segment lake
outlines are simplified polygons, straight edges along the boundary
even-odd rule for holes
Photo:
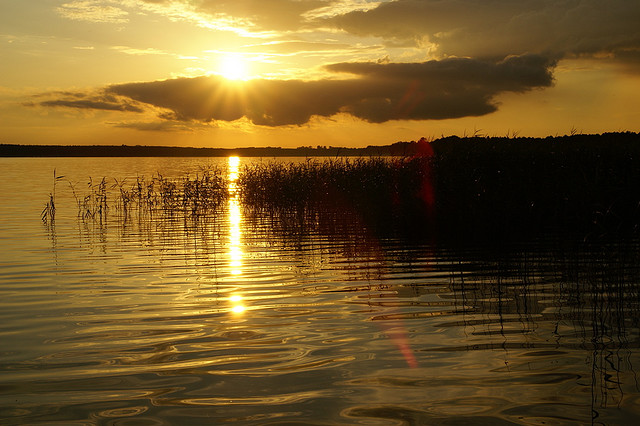
[[[0,158],[0,424],[137,425],[242,423],[247,424],[636,424],[640,417],[640,241],[633,238],[588,240],[556,233],[507,242],[472,239],[448,243],[417,235],[376,232],[354,208],[338,214],[295,213],[244,206],[234,184],[244,164],[268,160],[213,158]],[[222,169],[230,195],[218,207],[198,216],[138,210],[123,215],[112,200],[104,215],[79,216],[76,200],[105,178],[107,193],[116,193],[116,182],[134,183],[137,178],[196,176],[208,168]],[[40,215],[54,187],[54,170],[59,179],[55,180],[55,223],[42,223]]]

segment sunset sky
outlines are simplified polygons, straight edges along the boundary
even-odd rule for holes
[[[355,147],[464,134],[543,136],[576,132],[640,131],[640,2],[625,0],[388,0],[0,0],[0,143],[41,144],[126,144],[222,147],[327,145]]]

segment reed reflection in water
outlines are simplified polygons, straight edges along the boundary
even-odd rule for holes
[[[599,424],[634,424],[640,414],[640,392],[637,379],[640,339],[640,243],[632,239],[588,243],[555,235],[530,241],[495,244],[489,241],[450,245],[380,231],[347,198],[334,206],[262,208],[244,204],[235,181],[245,160],[224,159],[219,168],[228,199],[192,214],[194,208],[169,209],[180,202],[140,209],[131,204],[126,216],[112,208],[105,217],[77,217],[73,195],[58,183],[56,227],[43,227],[38,218],[53,168],[34,160],[8,164],[0,181],[8,202],[1,205],[2,269],[0,293],[0,424],[211,424],[229,422],[247,424],[317,423],[322,424]],[[81,182],[91,161],[67,159],[56,164],[59,174]],[[44,193],[17,192],[6,183],[31,174]],[[161,166],[181,169],[170,160],[145,171],[132,160],[128,180],[151,175]],[[97,176],[112,176],[115,165],[95,164]],[[192,160],[190,174],[199,173],[200,160]],[[184,182],[178,173],[171,181]],[[27,220],[23,211],[35,212]]]

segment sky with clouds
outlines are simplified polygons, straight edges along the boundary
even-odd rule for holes
[[[460,134],[543,136],[577,132],[640,131],[640,3],[624,0],[399,0],[0,0],[0,143],[47,144],[129,144],[228,147],[241,146],[296,146],[305,145],[366,146]]]

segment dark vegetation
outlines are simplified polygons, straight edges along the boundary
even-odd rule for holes
[[[357,209],[369,226],[381,232],[400,232],[412,237],[458,239],[481,238],[522,238],[549,232],[577,233],[587,238],[604,236],[637,234],[640,226],[640,136],[632,133],[593,136],[587,135],[543,139],[475,138],[445,138],[430,143],[423,140],[409,145],[411,155],[389,159],[376,158],[327,161],[311,161],[295,164],[258,164],[245,169],[239,182],[246,204],[268,208],[323,209]]]
[[[77,210],[77,216],[82,222],[91,221],[105,223],[111,215],[125,222],[133,216],[150,219],[160,214],[173,217],[194,218],[215,214],[220,208],[221,204],[227,200],[228,192],[226,177],[222,169],[210,168],[195,176],[187,176],[177,179],[170,179],[158,174],[150,178],[138,177],[132,181],[114,179],[110,181],[104,176],[99,182],[89,178],[86,186],[67,182],[75,199]],[[55,221],[55,185],[65,176],[54,176],[54,189],[41,214],[41,218],[46,225],[53,225]]]
[[[600,135],[576,135],[543,139],[521,138],[450,137],[433,141],[403,142],[392,145],[393,150],[403,154],[392,157],[375,156],[350,158],[314,159],[298,162],[253,162],[242,167],[237,186],[245,208],[295,219],[291,224],[318,221],[319,214],[323,217],[357,216],[360,222],[376,233],[401,235],[412,238],[460,239],[479,238],[522,238],[552,232],[576,233],[587,238],[617,235],[637,235],[640,224],[640,135],[633,133],[613,133]],[[148,182],[116,183],[119,199],[115,202],[125,211],[133,205],[198,215],[202,209],[216,209],[227,196],[224,170],[214,170],[195,178],[172,181],[159,176]],[[78,204],[84,218],[103,212],[93,195]]]
[[[146,146],[138,145],[134,146],[122,145],[118,146],[96,145],[80,146],[0,144],[0,157],[224,157],[231,156],[254,157],[320,157],[357,156],[402,156],[407,154],[412,142],[399,142],[393,145],[383,146],[370,146],[363,148],[352,148],[325,146],[303,146],[296,148],[260,147],[234,148],[235,149],[219,148],[169,147],[161,146]]]
[[[433,160],[439,222],[450,229],[462,228],[482,234],[487,230],[490,234],[529,233],[548,230],[576,232],[591,236],[637,233],[640,222],[640,137],[635,133],[594,135],[580,135],[542,140],[481,138],[463,139],[451,138],[438,141],[432,144],[435,154]]]
[[[242,169],[238,182],[243,205],[250,210],[256,210],[276,215],[290,227],[327,226],[332,223],[347,220],[372,231],[384,234],[409,233],[425,234],[434,231],[434,206],[423,195],[424,190],[432,189],[430,178],[431,159],[426,157],[364,158],[359,157],[323,160],[309,159],[303,162],[293,163],[274,162],[249,164]]]

